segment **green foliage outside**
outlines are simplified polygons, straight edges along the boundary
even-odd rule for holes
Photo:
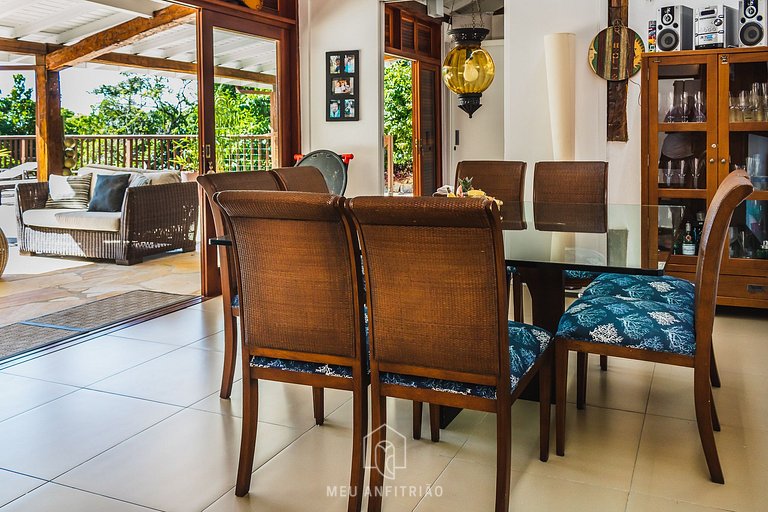
[[[194,81],[185,80],[177,90],[170,89],[168,78],[122,72],[124,79],[116,85],[103,85],[90,92],[101,97],[100,102],[93,105],[89,114],[77,114],[67,109],[62,109],[65,133],[69,135],[196,135],[198,131],[198,117],[197,94]],[[241,135],[261,135],[270,133],[270,95],[240,94],[233,85],[215,84],[217,161],[224,163],[225,170],[242,170],[251,165],[244,145],[232,136]],[[5,95],[0,90],[0,135],[33,135],[35,131],[35,102],[32,89],[27,87],[24,75],[16,74],[13,88]],[[155,165],[173,164],[183,169],[192,170],[198,168],[198,145],[196,139],[178,140],[178,155],[170,162],[159,162]],[[263,165],[271,166],[271,162],[262,162]]]
[[[413,135],[412,120],[413,107],[412,86],[412,63],[406,59],[389,62],[385,67],[384,76],[384,133],[393,136],[395,175],[399,178],[403,178],[407,175],[412,175],[413,163],[412,140]]]
[[[26,135],[35,133],[35,103],[31,89],[26,88],[25,80],[24,76],[20,74],[13,75],[14,85],[7,95],[0,97],[0,135]]]

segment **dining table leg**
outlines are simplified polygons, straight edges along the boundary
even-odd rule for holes
[[[517,266],[523,281],[528,287],[531,298],[532,310],[532,324],[547,330],[554,335],[557,330],[559,322],[565,311],[565,294],[563,272],[562,268],[545,266],[539,267],[525,267]],[[538,401],[539,388],[537,375],[531,381],[519,398]],[[552,376],[554,382],[555,371]]]

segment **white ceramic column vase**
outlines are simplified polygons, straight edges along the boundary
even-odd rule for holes
[[[575,74],[575,34],[569,33],[555,33],[545,36],[545,55],[553,153],[554,160],[575,160],[576,135],[575,119],[576,113]]]

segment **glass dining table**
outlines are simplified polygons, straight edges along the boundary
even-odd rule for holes
[[[508,202],[501,206],[503,236],[506,265],[514,267],[517,279],[522,279],[529,291],[531,300],[532,323],[554,334],[565,311],[565,282],[564,271],[571,270],[598,273],[618,273],[642,275],[663,275],[667,259],[671,253],[673,239],[685,215],[684,207],[662,205],[596,204]],[[538,399],[538,380],[536,377],[520,397],[534,400]],[[458,411],[445,408],[441,411],[441,425],[447,425]]]
[[[656,206],[617,204],[597,205],[593,204],[509,202],[501,206],[505,258],[507,265],[513,266],[528,286],[532,301],[533,323],[554,333],[565,308],[564,274],[565,270],[652,275],[663,275],[666,262],[671,252],[671,240],[681,224],[685,209],[680,206]]]

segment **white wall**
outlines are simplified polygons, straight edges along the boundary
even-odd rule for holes
[[[491,40],[483,42],[483,47],[490,53],[496,66],[496,75],[489,89],[483,93],[481,101],[483,106],[470,119],[466,113],[458,108],[458,96],[451,93],[446,94],[449,103],[450,123],[444,127],[448,132],[447,142],[448,154],[444,171],[444,183],[453,185],[455,178],[455,170],[458,163],[463,160],[504,160],[504,132],[504,69],[505,65],[503,40]],[[455,129],[460,131],[459,146],[455,146]]]
[[[350,165],[349,180],[346,195],[350,197],[361,195],[378,195],[383,193],[382,100],[383,54],[383,5],[377,0],[299,0],[301,87],[302,151],[306,153],[313,150],[328,149],[340,153],[354,153],[355,158]],[[358,95],[360,120],[356,122],[326,122],[326,52],[337,50],[360,50]]]
[[[633,77],[629,84],[627,109],[629,142],[606,142],[606,82],[594,75],[587,64],[587,48],[593,37],[607,26],[608,0],[540,0],[536,2],[522,2],[515,0],[505,0],[505,65],[505,158],[527,160],[531,167],[537,160],[552,159],[543,41],[546,34],[558,32],[571,32],[576,34],[577,159],[609,160],[609,200],[613,202],[640,203],[640,136],[641,132],[640,75]],[[647,42],[647,22],[654,18],[659,7],[678,3],[670,0],[634,0],[629,2],[629,25]],[[684,4],[694,8],[711,5],[713,0],[685,0]],[[725,4],[736,8],[738,3],[734,0],[725,0]],[[533,172],[528,172],[528,180],[532,179]]]
[[[505,158],[511,160],[525,160],[529,165],[527,192],[529,199],[532,188],[533,166],[536,161],[553,159],[544,53],[544,37],[549,33],[568,32],[576,34],[576,158],[582,160],[604,160],[606,156],[606,129],[605,82],[594,75],[587,65],[586,54],[589,41],[605,26],[607,15],[606,0],[540,0],[536,2],[522,2],[506,0],[505,5],[505,135]],[[610,187],[623,171],[611,168]]]

